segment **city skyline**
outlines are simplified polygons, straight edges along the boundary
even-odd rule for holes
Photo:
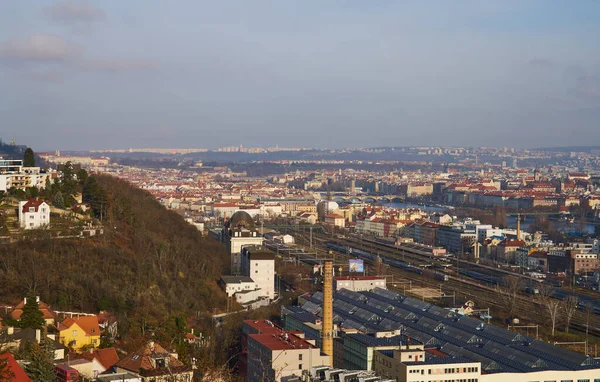
[[[600,111],[600,27],[595,19],[600,5],[591,1],[569,2],[426,2],[306,2],[298,3],[246,2],[216,3],[185,1],[174,6],[164,3],[100,1],[43,1],[34,3],[7,2],[0,5],[0,70],[3,123],[0,134],[8,142],[12,137],[39,150],[114,149],[133,147],[195,147],[212,149],[239,144],[249,147],[312,147],[316,148],[430,146],[534,148],[538,147],[600,145],[596,132]]]

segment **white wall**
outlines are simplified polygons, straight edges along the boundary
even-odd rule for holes
[[[38,208],[38,212],[23,212],[23,206],[28,202],[22,201],[19,204],[19,222],[21,227],[25,229],[33,229],[40,228],[46,226],[50,224],[50,209],[49,205],[44,202]]]
[[[250,259],[250,274],[246,275],[252,278],[258,287],[262,291],[261,295],[265,296],[273,300],[275,291],[274,284],[275,277],[274,266],[274,260],[254,260]]]

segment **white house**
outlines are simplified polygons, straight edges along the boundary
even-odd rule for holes
[[[50,226],[50,206],[45,202],[38,199],[31,199],[28,201],[23,201],[19,202],[19,222],[21,227],[25,229],[35,229]]]

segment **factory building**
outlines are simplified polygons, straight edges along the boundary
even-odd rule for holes
[[[467,316],[463,316],[423,301],[400,295],[392,291],[377,288],[370,291],[355,292],[343,289],[336,291],[333,296],[334,368],[374,370],[384,376],[401,381],[436,381],[459,380],[483,382],[494,382],[509,381],[513,382],[574,381],[600,382],[600,362],[594,358],[559,347]],[[323,334],[318,329],[324,295],[320,292],[299,296],[299,306],[282,308],[283,327],[306,328],[305,336],[316,340]],[[406,357],[412,354],[413,361]],[[406,349],[405,354],[397,352]]]

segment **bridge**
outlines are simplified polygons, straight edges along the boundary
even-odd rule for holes
[[[365,203],[369,204],[382,203],[404,203],[405,199],[397,195],[383,195],[381,196],[336,196],[332,200],[339,204],[358,204]]]

